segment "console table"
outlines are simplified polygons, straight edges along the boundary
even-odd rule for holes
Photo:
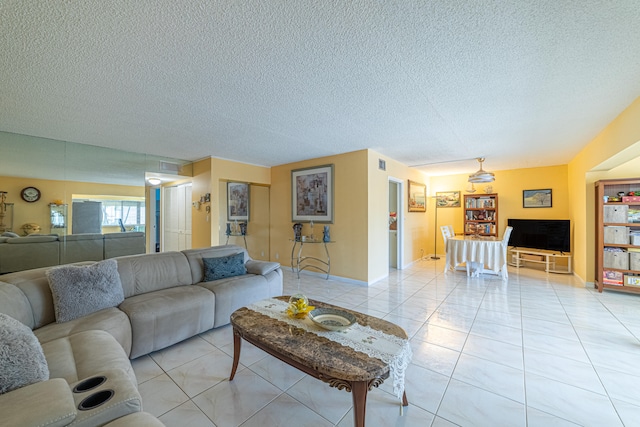
[[[545,252],[527,249],[511,249],[511,260],[510,265],[514,266],[518,268],[526,266],[526,263],[536,263],[545,265],[545,272],[571,274],[572,270],[571,265],[572,257],[570,254],[549,252]],[[556,262],[558,258],[567,258],[567,265],[566,269],[558,269]]]
[[[326,274],[326,279],[329,280],[331,265],[331,259],[329,253],[327,243],[333,243],[333,241],[327,242],[320,240],[307,240],[292,240],[293,244],[291,254],[291,267],[293,271],[297,273],[298,280],[300,277],[300,271],[309,268],[314,268]],[[315,245],[322,244],[323,246],[326,257],[323,259],[312,256],[303,256],[303,249],[305,245]],[[296,253],[296,247],[298,247],[297,254]]]
[[[245,250],[246,249],[248,250],[246,239],[246,234],[236,233],[229,233],[231,234],[226,234],[227,238],[226,239],[226,243],[224,244],[228,245],[229,243],[229,239],[231,236],[238,237],[242,237],[244,241]]]

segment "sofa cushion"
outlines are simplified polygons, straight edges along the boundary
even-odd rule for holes
[[[31,307],[25,294],[17,287],[8,283],[0,282],[0,312],[8,315],[31,328],[33,327],[33,315]]]
[[[49,379],[49,369],[41,346],[31,329],[17,320],[0,312],[0,394],[31,384]]]
[[[77,319],[62,323],[56,323],[54,322],[34,330],[35,335],[42,344],[51,341],[81,332],[92,330],[98,330],[107,332],[117,340],[128,356],[131,350],[132,337],[131,324],[127,315],[116,307],[104,309]]]
[[[278,269],[264,276],[250,274],[229,278],[206,282],[202,282],[196,285],[211,290],[215,295],[216,308],[213,327],[219,327],[230,323],[230,315],[237,309],[253,302],[275,296],[282,295],[282,271]]]
[[[164,427],[165,425],[161,422],[154,416],[147,412],[137,412],[132,414],[119,418],[105,425],[105,427]]]
[[[48,236],[35,236],[33,237],[26,237],[8,238],[5,244],[0,244],[0,273],[7,273],[43,267],[54,266],[59,264],[59,244],[58,237]]]
[[[25,321],[21,318],[16,318],[24,323],[32,329],[36,329],[55,322],[55,314],[52,295],[46,273],[50,267],[45,267],[1,275],[0,280],[13,285],[20,289],[26,297],[31,307],[31,312],[26,316],[26,311],[24,317],[31,316],[31,320]],[[94,264],[94,262],[82,262],[75,265],[89,265]]]
[[[120,233],[108,233],[104,234],[104,257],[105,259],[123,256],[139,254],[144,254],[146,250],[145,247],[145,232],[122,232]]]
[[[0,235],[0,236],[9,238],[10,237],[21,237],[16,233],[8,231],[6,231],[1,234]]]
[[[117,306],[124,300],[123,290],[115,260],[106,260],[87,266],[68,265],[52,268],[46,273],[52,293],[56,319],[58,323],[69,321],[100,310],[105,308]]]
[[[49,378],[63,378],[70,384],[93,376],[97,373],[107,370],[120,369],[125,372],[133,384],[137,384],[135,374],[128,358],[121,346],[111,335],[103,331],[93,330],[78,333],[42,344],[43,351],[49,366]]]
[[[118,265],[118,269],[123,287],[125,298],[145,293],[183,285],[191,285],[192,281],[191,272],[186,258],[181,252],[173,251],[167,252],[125,256],[116,258]]]
[[[132,359],[169,346],[212,328],[216,303],[214,294],[209,291],[198,286],[181,286],[137,295],[126,299],[119,308],[127,314],[130,320],[132,328],[132,346],[130,355]]]
[[[244,253],[239,253],[237,254],[221,257],[207,258],[203,258],[203,262],[205,271],[204,281],[211,281],[246,274],[247,271],[244,262]]]
[[[99,261],[104,259],[104,239],[102,234],[94,233],[86,233],[84,234],[72,234],[64,236],[60,238],[61,243],[60,252],[60,265],[83,261]]]

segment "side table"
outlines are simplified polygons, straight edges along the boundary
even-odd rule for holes
[[[226,239],[226,243],[224,244],[228,245],[230,236],[238,237],[242,237],[244,241],[245,250],[246,249],[248,250],[246,239],[246,234],[236,233],[229,233],[231,234],[226,234],[227,238]]]
[[[334,243],[333,241],[325,242],[321,240],[307,240],[309,239],[303,241],[293,240],[293,243],[291,255],[291,267],[293,271],[297,273],[298,280],[300,277],[300,271],[309,268],[313,268],[327,274],[326,279],[329,279],[331,267],[331,260],[327,244]],[[312,256],[303,256],[303,249],[305,244],[312,245],[322,244],[326,255],[324,259]],[[298,247],[297,254],[296,253],[296,247]]]

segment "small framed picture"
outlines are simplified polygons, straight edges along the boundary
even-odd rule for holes
[[[409,192],[408,205],[408,212],[426,212],[426,185],[424,184],[409,180],[408,185]]]
[[[537,189],[535,190],[523,190],[523,208],[552,208],[552,189]]]
[[[436,192],[436,207],[438,208],[461,207],[460,191],[448,191],[444,192]]]
[[[242,221],[249,221],[249,196],[250,186],[248,183],[232,182],[227,182],[227,202],[228,220],[231,221],[237,220]]]

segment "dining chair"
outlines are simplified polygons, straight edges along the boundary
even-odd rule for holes
[[[449,225],[445,225],[440,227],[443,238],[445,244],[445,248],[446,250],[446,246],[447,240],[454,236],[454,235],[452,231],[453,227]]]
[[[502,260],[503,262],[500,271],[503,280],[506,280],[508,277],[507,264],[508,266],[507,258],[508,248],[508,244],[513,227],[509,226],[504,231],[502,242]]]

